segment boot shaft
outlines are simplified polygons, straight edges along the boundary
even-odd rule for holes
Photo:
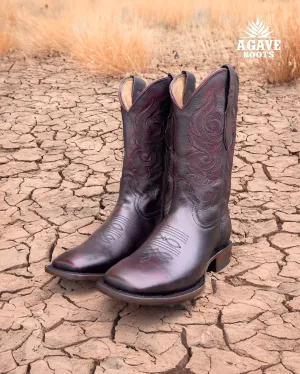
[[[228,210],[228,205],[236,129],[237,100],[238,92],[238,76],[231,66],[227,65],[208,76],[193,93],[193,80],[190,73],[183,72],[170,84],[170,91],[172,102],[173,130],[173,142],[174,150],[173,165],[175,184],[175,193],[173,197],[172,210],[185,201],[192,205],[193,216],[196,223],[203,227],[209,227],[218,223],[223,212]]]
[[[165,189],[166,189],[166,161],[168,149],[165,142],[165,134],[170,107],[169,85],[172,79],[169,75],[168,77],[155,81],[147,87],[145,82],[139,78],[133,77],[125,79],[121,84],[119,94],[120,99],[123,124],[124,146],[124,154],[123,169],[120,190],[119,201],[126,202],[130,195],[130,200],[135,199],[136,207],[141,215],[145,217],[150,217],[157,214],[162,214],[163,210]]]

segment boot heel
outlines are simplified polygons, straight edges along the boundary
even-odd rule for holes
[[[217,254],[215,259],[212,261],[208,267],[208,271],[218,272],[227,266],[230,262],[231,253],[232,247],[232,243],[229,244]]]

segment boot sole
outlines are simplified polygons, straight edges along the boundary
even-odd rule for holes
[[[101,292],[114,299],[131,303],[142,305],[160,306],[174,304],[189,300],[200,295],[204,291],[205,281],[205,273],[197,283],[197,284],[192,287],[182,291],[175,293],[163,295],[143,295],[126,292],[115,288],[105,283],[104,279],[100,279],[96,284],[96,286]],[[218,272],[227,266],[230,262],[232,244],[230,241],[226,246],[221,248],[215,255],[211,257],[207,264],[205,272],[209,271]]]
[[[82,281],[86,280],[91,281],[95,281],[104,276],[104,274],[88,273],[80,273],[58,269],[51,265],[46,265],[45,267],[45,271],[50,274],[56,276],[57,276],[63,279],[75,281]]]

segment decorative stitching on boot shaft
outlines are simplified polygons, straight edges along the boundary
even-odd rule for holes
[[[225,149],[223,142],[224,114],[220,112],[220,107],[218,101],[218,95],[214,92],[209,95],[205,103],[191,117],[188,136],[191,149],[187,157],[187,164],[189,172],[187,176],[187,195],[193,205],[193,217],[196,223],[202,227],[209,227],[217,223],[219,216],[211,213],[212,208],[220,204],[222,193],[222,174],[224,154]]]
[[[134,141],[135,146],[131,154],[131,166],[124,176],[130,176],[130,186],[133,192],[137,197],[136,207],[140,214],[145,217],[151,217],[162,212],[163,208],[162,202],[158,195],[162,193],[161,186],[164,170],[164,155],[165,147],[164,140],[166,123],[169,106],[166,96],[157,97],[152,99],[147,107],[139,113],[134,115],[132,123],[133,127],[133,132],[132,136]],[[148,201],[153,203],[151,208],[145,206]]]

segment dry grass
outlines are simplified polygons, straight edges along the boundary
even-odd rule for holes
[[[268,81],[272,83],[278,83],[289,82],[300,77],[300,21],[299,17],[300,11],[300,5],[298,1],[289,1],[284,4],[280,4],[277,8],[274,14],[274,21],[276,37],[281,40],[281,50],[276,52],[274,59],[260,59],[259,63],[263,70]]]
[[[11,49],[12,49],[14,44],[12,40],[9,32],[0,32],[0,54],[6,53],[7,52]]]
[[[188,0],[184,1],[166,0],[163,1],[159,0],[132,0],[130,3],[132,9],[146,24],[150,25],[161,26],[169,28],[175,28],[193,20],[197,15],[201,6],[199,0]]]
[[[296,0],[257,0],[250,2],[243,2],[239,0],[230,0],[230,4],[221,0],[217,0],[207,3],[203,2],[203,6],[206,10],[208,15],[207,20],[207,24],[212,32],[212,39],[221,40],[226,49],[230,48],[235,59],[237,65],[241,62],[248,64],[256,64],[257,68],[261,68],[267,80],[271,83],[279,83],[288,82],[300,78],[300,3]],[[242,31],[250,20],[255,20],[258,18],[263,20],[267,26],[274,30],[274,38],[281,40],[281,50],[275,52],[274,58],[244,59],[237,51],[233,50],[233,44],[237,45],[237,40],[241,38]]]
[[[6,53],[12,49],[15,48],[16,44],[14,36],[14,27],[16,20],[16,15],[13,8],[10,7],[8,1],[0,2],[0,54]]]
[[[123,6],[123,2],[119,1],[119,7],[115,7],[112,1],[104,0],[53,0],[48,2],[35,0],[22,6],[18,0],[6,1],[6,9],[15,14],[15,20],[11,28],[11,33],[15,38],[15,47],[25,54],[30,55],[55,51],[68,54],[79,60],[90,69],[103,75],[118,75],[128,72],[144,71],[150,63],[152,56],[152,44],[151,31],[142,26],[138,20],[126,17],[126,10]],[[6,44],[10,41],[5,39],[0,47],[0,51],[7,52]],[[7,21],[7,12],[0,11],[1,16]]]
[[[249,20],[262,19],[275,30],[277,38],[282,40],[282,50],[276,53],[274,59],[261,59],[256,62],[270,82],[286,82],[300,77],[300,22],[297,17],[300,7],[297,0],[255,0],[248,2],[233,0],[226,2],[222,0],[188,0],[181,2],[174,0],[19,0],[0,0],[0,54],[16,49],[27,55],[56,51],[70,55],[92,70],[103,75],[119,75],[129,72],[141,72],[147,70],[153,57],[157,57],[160,52],[157,41],[164,38],[166,32],[185,36],[186,46],[181,42],[180,49],[185,50],[194,49],[194,54],[204,56],[222,62],[234,61],[237,66],[239,62],[254,63],[244,59],[235,51],[237,42],[243,29]]]

